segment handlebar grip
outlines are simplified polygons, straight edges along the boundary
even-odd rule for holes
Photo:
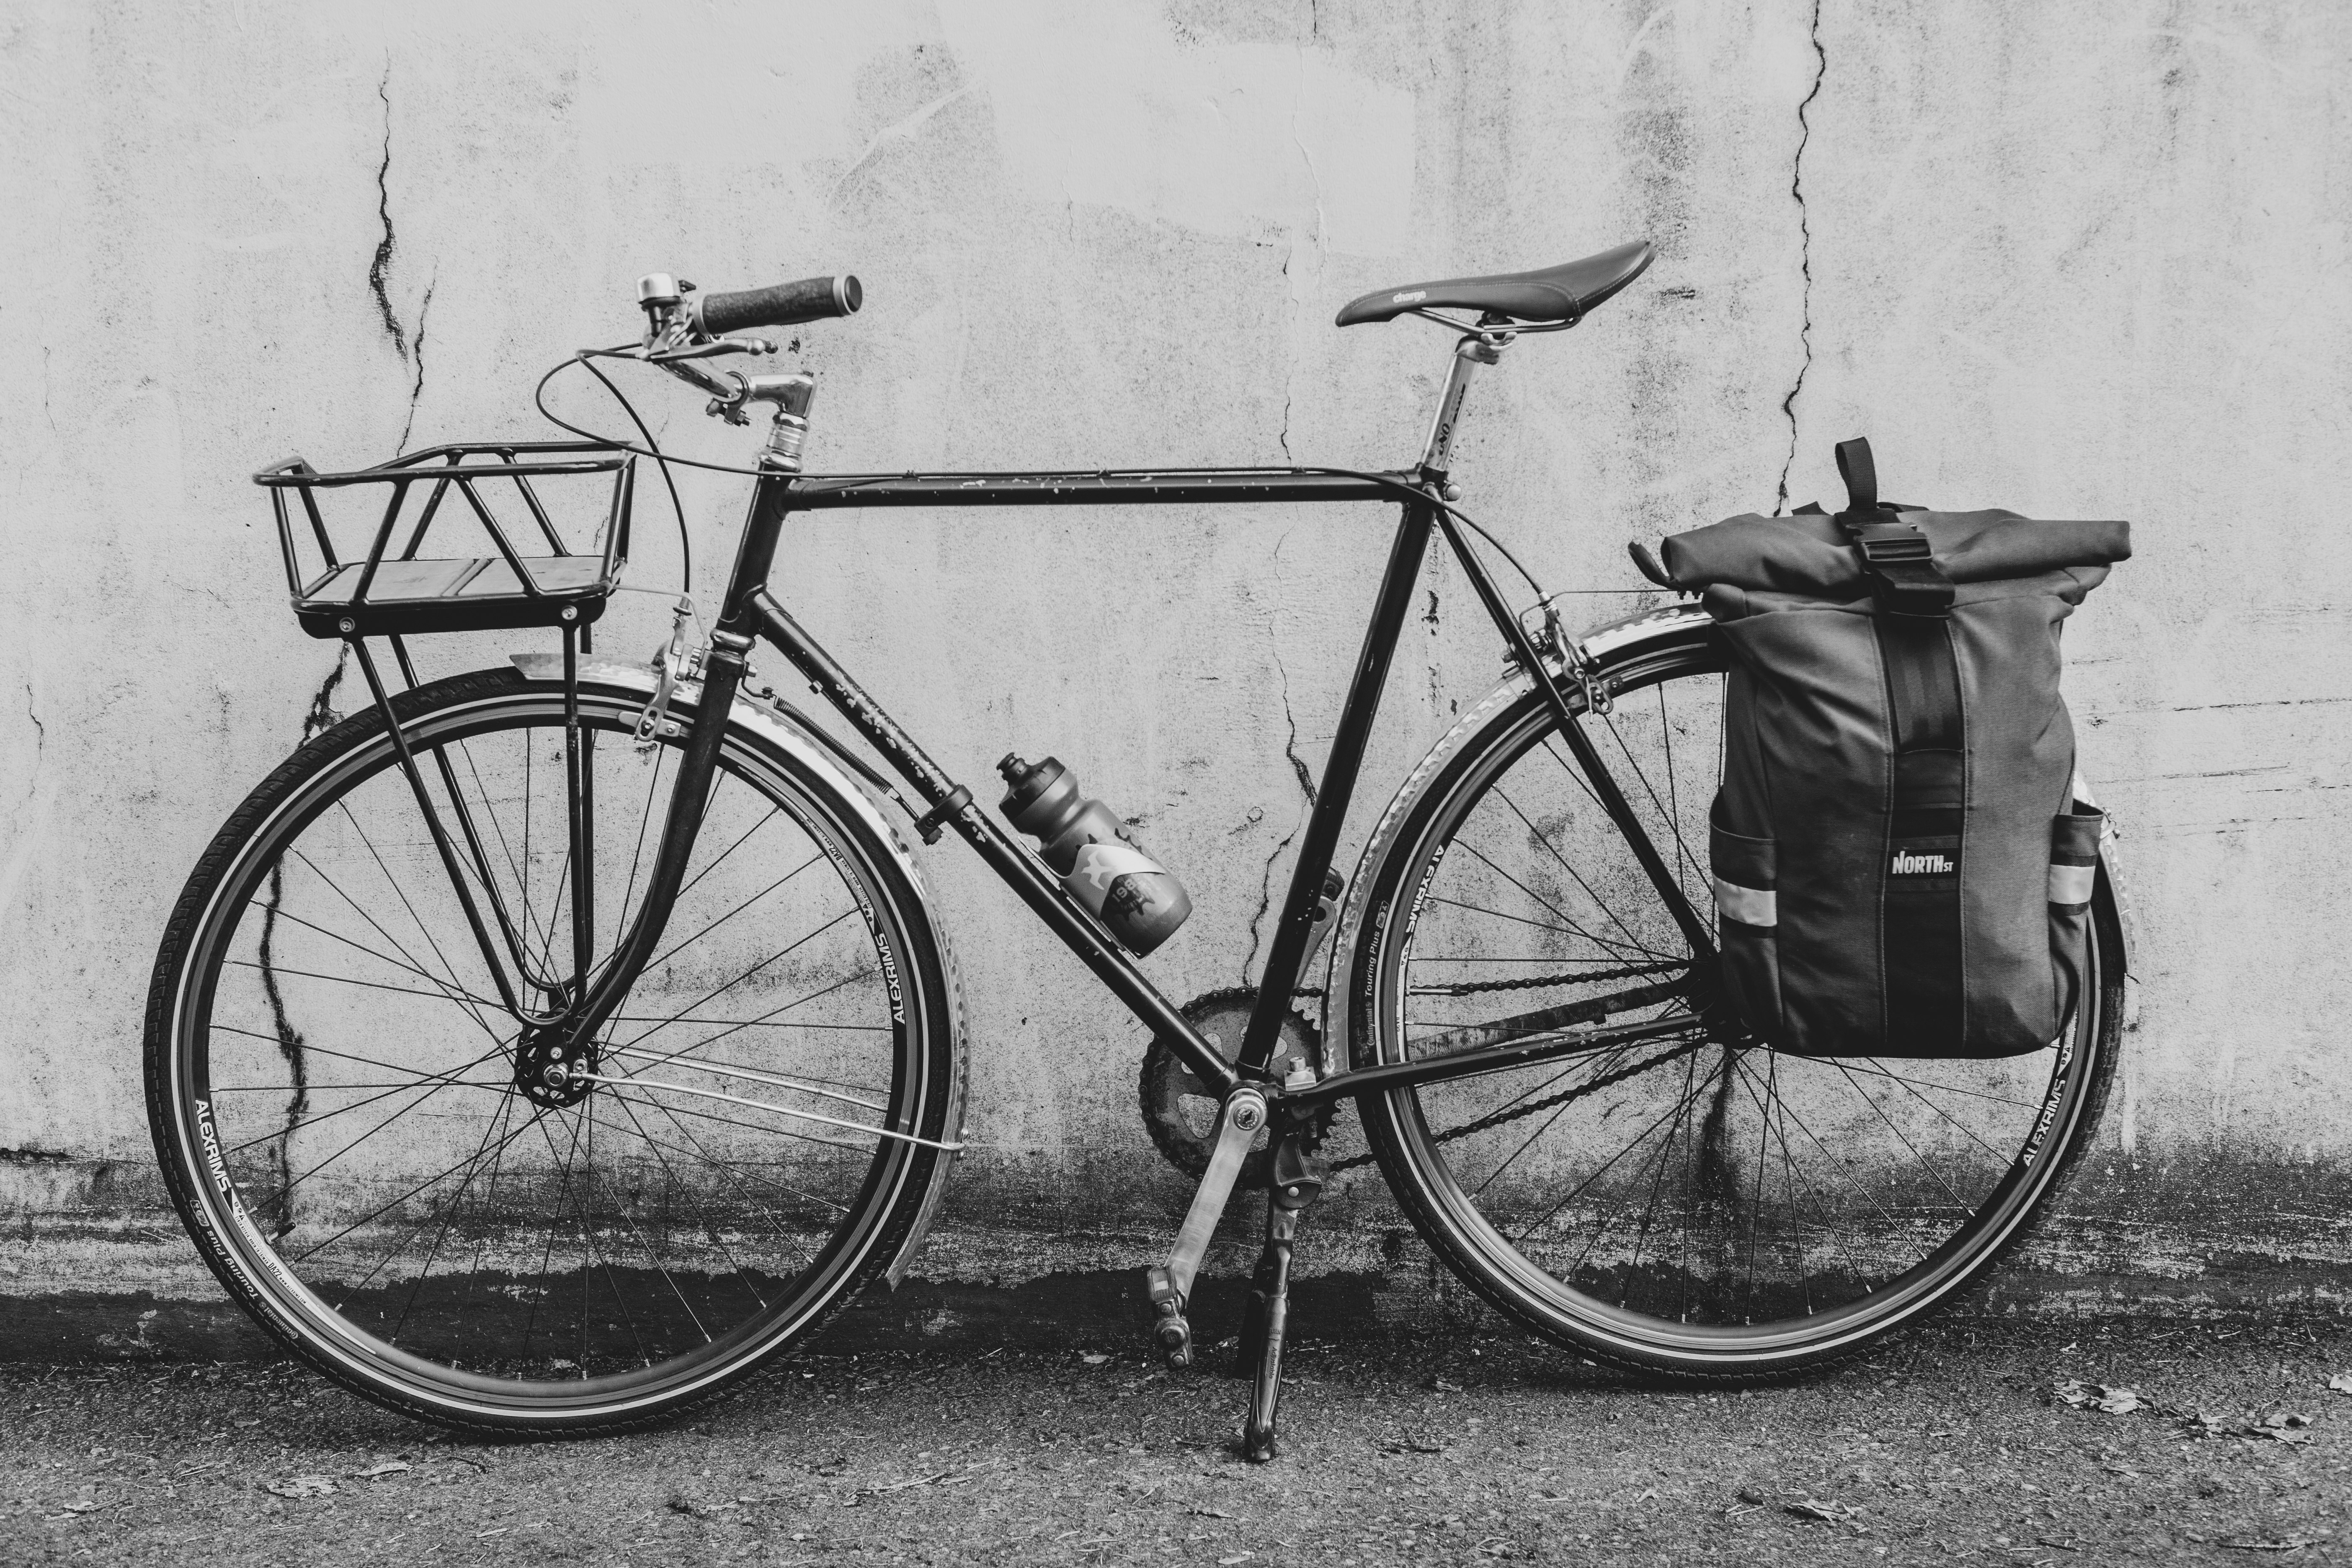
[[[855,275],[843,275],[807,279],[756,289],[700,295],[695,305],[696,325],[702,332],[714,336],[765,326],[779,327],[855,313],[862,305],[863,289]]]

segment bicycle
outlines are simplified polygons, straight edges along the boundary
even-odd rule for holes
[[[1451,371],[1417,463],[1390,473],[1314,468],[820,475],[803,471],[813,378],[713,369],[719,357],[774,350],[751,331],[850,314],[862,294],[846,277],[725,296],[643,279],[644,337],[556,366],[633,361],[688,381],[730,423],[769,412],[753,496],[713,629],[641,666],[596,658],[590,631],[625,563],[635,464],[661,452],[564,423],[575,441],[438,448],[340,475],[293,459],[265,470],[298,618],[344,646],[372,703],[309,739],[228,818],[173,910],[153,976],[145,1038],[151,1121],[172,1196],[221,1283],[287,1348],[336,1382],[399,1410],[450,1425],[553,1433],[661,1418],[728,1390],[913,1259],[963,1139],[964,1041],[950,947],[907,837],[963,839],[1151,1034],[1142,1083],[1154,1142],[1201,1183],[1166,1263],[1149,1276],[1155,1341],[1176,1365],[1192,1359],[1190,1294],[1210,1234],[1235,1190],[1264,1186],[1267,1216],[1239,1352],[1255,1379],[1244,1441],[1251,1458],[1273,1456],[1293,1237],[1330,1172],[1320,1144],[1344,1102],[1357,1107],[1373,1161],[1435,1255],[1496,1309],[1538,1334],[1603,1363],[1696,1379],[1771,1377],[1848,1357],[1976,1284],[2047,1205],[2093,1136],[2120,1041],[2125,930],[2111,867],[2098,877],[2091,974],[2077,1016],[2042,1052],[1991,1062],[1791,1058],[1745,1034],[1717,990],[1703,845],[1726,666],[1706,616],[1688,603],[1651,608],[1570,637],[1551,595],[1516,608],[1471,541],[1449,464],[1469,385],[1522,335],[1571,328],[1648,266],[1639,243],[1543,271],[1382,289],[1343,309],[1339,325],[1425,317],[1456,334]],[[930,758],[779,603],[770,575],[787,519],[826,508],[1392,502],[1394,538],[1256,991],[1173,1004],[1041,859]],[[1332,866],[1391,657],[1432,537],[1444,540],[1508,649],[1505,673],[1403,780],[1346,879]],[[484,626],[558,628],[562,650],[420,685],[404,638]],[[756,676],[757,644],[779,652],[890,770],[815,724]],[[319,502],[341,490],[390,495],[364,558],[338,558]],[[541,491],[604,484],[590,546],[571,551]],[[496,552],[460,559],[420,554],[436,515],[478,520]],[[526,556],[485,498],[512,488],[551,553]],[[391,690],[370,639],[385,643],[405,686]]]

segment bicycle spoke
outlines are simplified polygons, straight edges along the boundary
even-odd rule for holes
[[[661,1257],[662,1249],[655,1247],[644,1235],[634,1215],[624,1206],[620,1212],[625,1222],[645,1247],[656,1268],[673,1296],[686,1311],[690,1321],[706,1343],[710,1342],[713,1337],[702,1321]],[[656,1159],[662,1165],[666,1176],[675,1186],[675,1177],[667,1163],[656,1152]],[[635,1111],[624,1104],[623,1109],[634,1125],[637,1121]],[[593,1105],[594,1097],[591,1097],[589,1114],[593,1120]],[[737,1271],[740,1274],[740,1267],[737,1265]],[[638,1130],[642,1139],[641,1125]]]
[[[373,1138],[386,1127],[461,1080],[449,1077],[435,1083],[408,1106],[403,1107],[323,1161],[310,1167],[299,1177],[289,1180],[282,1194],[289,1198],[294,1188],[314,1178],[322,1171]],[[485,1057],[457,1070],[463,1071],[488,1058]]]
[[[641,1121],[625,1102],[615,1102],[620,1104],[640,1139],[652,1150],[673,1190],[678,1190],[682,1185],[661,1149],[646,1132]],[[739,1279],[749,1279],[748,1271],[706,1217],[701,1226],[706,1238],[727,1261]],[[665,1279],[708,1343],[713,1337],[665,1268],[661,1269]],[[750,1292],[763,1309],[767,1303],[759,1298],[757,1289],[752,1288]]]
[[[464,900],[499,900],[493,978],[544,981],[558,952],[572,964],[576,883],[592,874],[599,894],[589,973],[600,973],[642,909],[677,769],[666,745],[640,778],[625,773],[612,694],[582,690],[580,767],[545,767],[563,726],[548,685],[471,676],[446,719],[426,700],[403,723],[441,820],[466,818],[454,868],[418,827],[415,779],[375,767],[322,771],[249,838],[236,887],[268,890],[276,944],[255,953],[257,921],[234,911],[201,956],[208,1016],[174,1026],[198,1054],[190,1091],[215,1103],[211,1152],[229,1176],[215,1220],[240,1203],[284,1237],[265,1258],[233,1224],[215,1229],[254,1290],[289,1311],[340,1315],[352,1336],[399,1346],[403,1376],[491,1410],[533,1411],[555,1399],[644,1410],[825,1317],[907,1223],[919,1189],[873,1178],[937,1109],[943,1048],[928,988],[894,1012],[882,961],[897,959],[906,903],[898,884],[873,877],[877,844],[763,753],[740,758],[730,737],[667,928],[573,1078],[534,1076],[528,1095],[514,1077],[533,1016],[566,1005],[572,983],[507,1005],[477,963]],[[899,967],[895,984],[929,987],[929,969]],[[299,1024],[299,1059],[282,1043]]]
[[[621,1044],[635,1047],[651,1036],[783,958],[847,918],[852,911],[845,909],[839,915],[737,974],[698,998],[651,1028],[642,1031]],[[730,1029],[695,1043],[684,1049],[697,1048],[734,1031]],[[852,976],[826,990],[832,990],[865,976]],[[762,1017],[772,1018],[785,1009],[777,1008]],[[820,992],[799,1000],[812,1000],[826,992]]]
[[[452,1087],[479,1088],[501,1093],[507,1086],[501,1083],[467,1080],[453,1074],[424,1079],[392,1086],[366,1100],[356,1101],[314,1117],[309,1117],[289,1127],[283,1128],[222,1148],[223,1159],[261,1143],[274,1142],[294,1131],[313,1129],[336,1117],[368,1107],[398,1093],[413,1090],[431,1083],[442,1088]],[[456,1070],[459,1074],[489,1058],[486,1057]],[[285,1093],[284,1086],[278,1086],[274,1092]]]
[[[1532,838],[1543,847],[1593,903],[1601,910],[1624,935],[1627,942],[1636,951],[1647,951],[1633,931],[1609,903],[1600,899],[1584,878],[1506,791],[1498,786],[1494,793],[1523,825]],[[1599,945],[1610,945],[1596,938],[1588,938]]]
[[[1603,716],[1602,721],[1650,799],[1664,818],[1668,831],[1673,837],[1682,861],[1685,863],[1705,881],[1706,873],[1689,847],[1678,819],[1668,811],[1644,771],[1633,754],[1612,720]],[[1677,886],[1687,886],[1682,882],[1679,866],[1677,871]]]
[[[468,1156],[435,1173],[392,1199],[365,1214],[288,1261],[292,1264],[307,1261],[321,1250],[438,1183],[466,1165],[477,1156]],[[528,1129],[515,1129],[515,1137]],[[534,1115],[533,1124],[540,1119]]]
[[[666,1056],[628,1047],[609,1047],[612,1054],[640,1058],[655,1064],[675,1062],[714,1075],[800,1090],[819,1097],[883,1111],[888,1109],[887,1103],[829,1089],[809,1083],[731,1064],[714,1063],[690,1055],[673,1053]]]
[[[498,1004],[459,988],[410,962],[392,958],[348,937],[333,931],[280,908],[278,911],[278,917],[351,947],[394,968],[404,971],[444,989],[447,999],[467,1006],[480,1022],[479,1007],[499,1007]]]
[[[1869,1094],[1857,1084],[1853,1084],[1855,1092],[1904,1146],[1922,1170],[1927,1173],[1963,1213],[1969,1206],[1918,1151],[1916,1147]],[[1833,1064],[1838,1066],[1851,1083],[1853,1076],[1843,1068],[1843,1064]]]
[[[1565,922],[1565,929],[1599,947],[1616,949],[1621,945],[1589,931],[1571,916],[1546,900],[1498,866],[1472,842],[1463,839],[1456,841],[1462,847],[1549,912]],[[1640,943],[1628,930],[1627,943],[1633,951],[1654,959],[1667,956]]]
[[[337,803],[339,810],[356,834],[397,898],[449,976],[450,989],[461,991],[465,989],[456,984],[457,970],[416,910],[400,879],[393,876],[377,847],[352,812],[347,798]],[[456,889],[462,902],[463,890],[461,886]],[[486,965],[490,960],[486,952],[483,957]],[[487,1022],[477,1018],[488,1029]]]
[[[692,1145],[696,1155],[707,1164],[736,1182],[738,1189],[756,1205],[761,1201],[743,1185],[744,1163],[725,1161],[711,1153],[677,1118],[671,1107],[656,1102],[648,1102],[669,1119],[680,1136]],[[847,1206],[793,1186],[772,1176],[755,1173],[751,1177],[777,1191],[834,1211],[836,1215],[845,1216],[851,1212]],[[673,1152],[684,1152],[674,1146],[664,1146]],[[646,1135],[648,1143],[658,1143],[649,1135]]]
[[[458,1189],[443,1205],[440,1225],[436,1227],[432,1245],[411,1286],[399,1314],[386,1336],[388,1342],[397,1344],[404,1327],[446,1239],[450,1226],[487,1154],[494,1131],[499,1126],[499,1119],[486,1118],[481,1140]]]

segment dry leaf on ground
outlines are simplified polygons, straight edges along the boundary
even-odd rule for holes
[[[296,1499],[331,1494],[338,1490],[334,1481],[326,1476],[318,1474],[303,1474],[266,1482],[266,1490],[280,1497]]]
[[[1857,1517],[1862,1511],[1858,1507],[1834,1500],[1823,1500],[1808,1498],[1784,1505],[1785,1511],[1799,1517],[1831,1522],[1842,1522]]]
[[[2135,1389],[2067,1380],[2054,1385],[2051,1393],[2056,1400],[2074,1408],[2093,1408],[2110,1415],[2127,1414],[2143,1408],[2146,1403]]]

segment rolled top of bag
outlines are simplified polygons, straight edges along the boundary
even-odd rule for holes
[[[1694,593],[1716,585],[1842,599],[1860,598],[1869,592],[1860,554],[1835,517],[1817,511],[1778,517],[1748,514],[1664,539],[1662,549],[1664,569],[1675,585]],[[1929,542],[1936,563],[1954,584],[2024,577],[2061,569],[2106,566],[2130,558],[2129,524],[2120,521],[2035,521],[2004,510],[1944,513],[1903,508],[1900,520],[1916,526]]]

